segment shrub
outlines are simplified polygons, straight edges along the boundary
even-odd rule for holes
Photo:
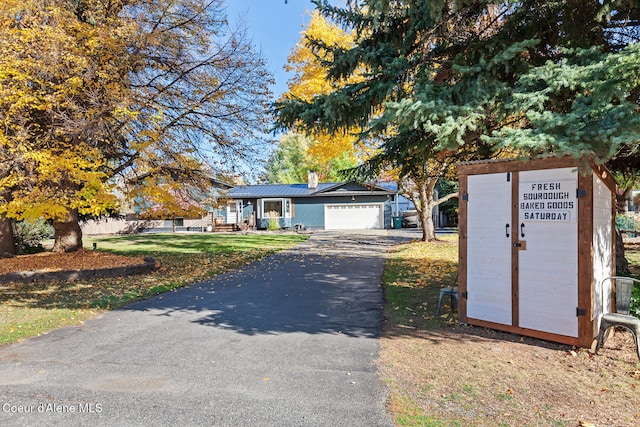
[[[269,223],[267,229],[268,231],[272,231],[279,230],[280,228],[279,217],[278,213],[274,211],[270,211],[268,214],[269,219]]]
[[[17,253],[21,254],[28,253],[34,253],[43,251],[42,241],[51,237],[53,233],[53,229],[51,225],[47,223],[44,219],[38,219],[36,220],[25,220],[16,222],[14,230],[14,240]]]
[[[637,317],[640,317],[640,288],[636,285],[633,290],[630,307],[630,314]]]

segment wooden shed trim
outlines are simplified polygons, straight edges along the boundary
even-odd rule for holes
[[[519,312],[519,256],[520,250],[516,246],[519,242],[520,238],[518,225],[519,221],[519,209],[518,205],[519,201],[519,171],[511,173],[512,188],[511,201],[511,222],[512,226],[511,235],[511,263],[512,313],[512,325],[519,328],[519,321],[520,317]]]
[[[516,172],[536,170],[554,169],[568,167],[578,167],[577,160],[569,156],[561,157],[539,158],[533,159],[497,159],[481,161],[467,162],[462,162],[457,164],[458,173],[459,177],[470,175],[475,175],[491,173],[512,172]],[[614,194],[618,186],[609,170],[603,165],[590,161],[591,171],[597,175]]]
[[[467,233],[468,209],[466,196],[468,196],[468,176],[510,172],[512,177],[512,218],[511,243],[518,243],[519,237],[517,230],[519,193],[519,172],[537,170],[557,169],[571,167],[578,167],[577,161],[571,157],[566,157],[525,160],[505,160],[463,163],[458,164],[459,186],[461,201],[459,208],[459,266],[465,268],[459,268],[458,282],[459,294],[459,322],[469,324],[577,346],[590,347],[597,332],[595,328],[594,285],[593,257],[594,221],[594,176],[598,177],[612,193],[612,230],[615,230],[615,202],[616,184],[612,174],[603,166],[591,161],[589,173],[577,173],[577,187],[585,192],[586,196],[578,198],[577,262],[578,274],[577,280],[578,304],[577,310],[584,310],[584,315],[578,316],[578,338],[519,327],[519,274],[518,270],[519,250],[512,249],[512,325],[501,324],[467,317],[467,264],[468,238]],[[611,234],[613,241],[612,275],[615,275],[615,231]]]
[[[590,347],[593,338],[592,333],[592,329],[593,298],[594,294],[593,283],[594,277],[593,264],[593,174],[585,176],[579,173],[578,176],[578,188],[584,191],[587,196],[578,198],[578,245],[577,249],[578,277],[577,287],[578,297],[578,306],[576,309],[584,310],[584,314],[578,317],[578,329],[579,345],[583,347]]]
[[[550,333],[532,329],[523,328],[515,326],[511,326],[478,319],[468,318],[468,324],[481,327],[530,337],[570,345],[579,346],[581,345],[578,338]]]
[[[459,243],[458,244],[458,290],[459,294],[458,303],[459,322],[463,323],[467,323],[467,268],[460,268],[460,266],[467,266],[467,201],[464,196],[468,196],[468,175],[461,175],[459,178],[459,189],[460,199],[458,213],[459,213],[458,228]]]
[[[535,170],[552,169],[570,167],[576,167],[576,162],[574,158],[566,156],[564,157],[539,159],[523,160],[512,159],[496,161],[488,161],[475,163],[459,163],[457,166],[459,176],[466,175],[475,175],[493,173],[517,172]]]

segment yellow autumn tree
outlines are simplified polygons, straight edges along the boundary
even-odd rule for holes
[[[261,154],[253,143],[270,124],[267,110],[271,77],[262,58],[253,49],[242,28],[231,28],[225,18],[222,0],[2,0],[0,9],[0,253],[10,246],[8,220],[39,217],[51,219],[55,232],[54,251],[72,251],[83,247],[79,219],[83,216],[98,216],[118,208],[110,189],[118,182],[120,192],[134,199],[140,194],[154,195],[157,200],[168,200],[171,196],[144,186],[165,186],[169,182],[194,188],[210,186],[210,181],[202,178],[204,173],[243,161],[249,162]]]
[[[309,101],[315,96],[329,93],[344,84],[357,82],[360,78],[356,76],[344,81],[333,81],[326,75],[326,68],[322,66],[322,61],[329,61],[333,60],[330,48],[348,48],[352,46],[354,41],[354,36],[351,32],[347,32],[324,18],[318,11],[314,10],[311,14],[310,20],[307,26],[301,33],[301,37],[289,56],[285,70],[295,72],[294,76],[288,83],[288,91],[282,95],[282,100],[299,99],[305,101]],[[325,164],[337,158],[347,158],[354,162],[357,158],[366,153],[364,145],[358,144],[358,138],[354,134],[357,130],[353,132],[346,132],[334,134],[323,132],[314,132],[308,148],[308,154],[316,163]],[[309,39],[323,40],[324,46],[315,46],[308,43]]]
[[[3,161],[0,171],[0,215],[17,219],[45,218],[52,221],[56,236],[54,251],[77,250],[81,235],[78,215],[98,215],[116,207],[116,201],[107,182],[107,157],[111,150],[108,135],[112,130],[112,118],[126,107],[122,104],[127,94],[122,77],[126,71],[121,60],[125,52],[130,26],[122,25],[114,29],[110,22],[82,23],[72,9],[61,6],[60,2],[50,2],[5,0],[0,6],[0,152]]]

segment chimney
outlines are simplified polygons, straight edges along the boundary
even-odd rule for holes
[[[316,189],[318,185],[318,177],[317,173],[313,170],[310,170],[308,174],[308,189],[313,190],[311,189]]]

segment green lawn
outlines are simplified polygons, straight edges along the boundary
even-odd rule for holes
[[[441,317],[436,317],[433,308],[437,306],[440,288],[454,286],[458,269],[458,261],[457,234],[442,237],[441,241],[428,243],[420,242],[399,246],[386,262],[384,276],[388,320],[394,325],[405,327],[427,328],[437,326],[443,321],[450,320],[449,298],[443,306]]]
[[[162,264],[162,268],[150,274],[117,278],[107,278],[70,282],[53,282],[28,284],[16,283],[0,284],[0,345],[37,335],[58,327],[76,324],[94,316],[101,311],[120,307],[130,302],[166,292],[229,270],[242,267],[252,262],[305,240],[308,236],[290,233],[256,234],[153,234],[86,238],[84,242],[85,248],[92,248],[95,242],[97,249],[127,256],[152,256]]]
[[[118,236],[92,237],[84,240],[84,246],[90,250],[95,242],[99,250],[103,250],[124,255],[155,255],[160,256],[180,254],[225,253],[260,252],[271,253],[307,239],[304,235],[290,233],[280,234],[261,233],[257,234],[179,234],[163,233],[161,234],[149,234]]]

